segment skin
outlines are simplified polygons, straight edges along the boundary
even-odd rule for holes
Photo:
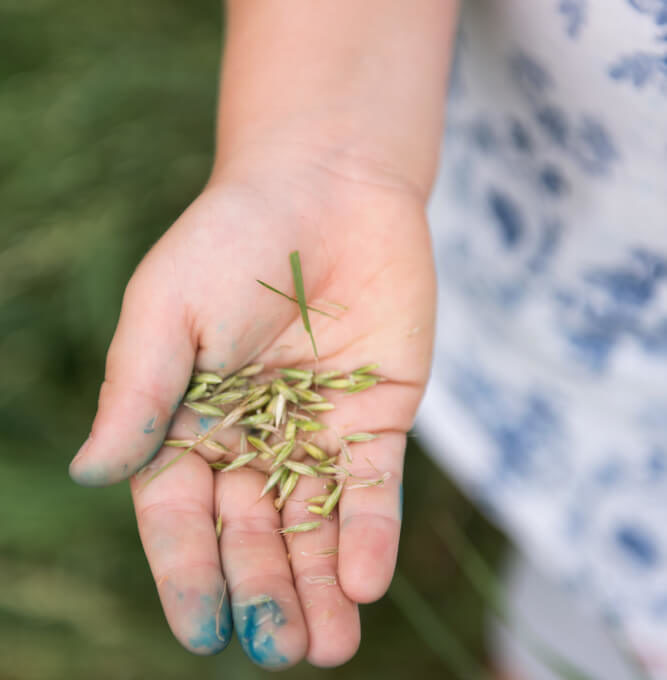
[[[141,537],[169,625],[183,646],[198,654],[218,653],[227,644],[233,623],[250,658],[264,668],[284,668],[305,658],[316,666],[336,666],[354,655],[360,640],[358,604],[374,601],[385,593],[394,571],[401,517],[400,489],[405,441],[428,377],[433,338],[435,291],[433,264],[424,209],[436,165],[455,5],[441,0],[342,0],[332,3],[292,0],[288,12],[282,0],[238,0],[228,4],[228,30],[221,89],[216,161],[208,185],[144,258],[127,286],[118,326],[110,348],[98,408],[90,436],[69,468],[73,479],[87,485],[103,485],[129,478]],[[257,501],[266,475],[250,466],[226,474],[210,470],[205,449],[189,455],[147,485],[143,465],[153,472],[175,455],[174,449],[160,448],[163,437],[188,438],[203,428],[199,416],[178,406],[193,369],[230,372],[254,360],[270,366],[314,366],[310,340],[304,331],[297,306],[257,285],[258,277],[287,292],[293,290],[287,253],[299,249],[309,303],[317,307],[328,299],[350,307],[337,321],[310,314],[320,355],[319,370],[350,369],[377,361],[387,382],[352,397],[332,395],[336,409],[321,418],[333,427],[315,441],[335,453],[334,427],[342,432],[369,431],[382,436],[360,447],[349,467],[354,474],[378,476],[369,463],[391,476],[383,486],[345,491],[333,519],[314,532],[283,537],[275,530],[310,520],[302,499],[322,493],[322,480],[302,479],[281,513],[274,511],[272,493]],[[339,554],[323,557],[316,552],[337,545]],[[222,533],[218,541],[214,523],[222,515]],[[322,576],[335,577],[335,584],[322,586]]]

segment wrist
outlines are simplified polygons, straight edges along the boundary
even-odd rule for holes
[[[349,118],[307,120],[305,116],[294,117],[290,120],[269,119],[248,121],[235,127],[233,131],[219,136],[211,181],[252,183],[256,180],[272,177],[277,181],[283,178],[291,182],[305,181],[308,186],[318,187],[321,183],[352,187],[374,188],[405,196],[422,205],[426,203],[435,166],[438,144],[434,144],[433,157],[421,162],[413,162],[370,136],[361,134],[361,124]]]

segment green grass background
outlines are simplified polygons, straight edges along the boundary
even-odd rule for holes
[[[244,680],[266,675],[246,660],[236,642],[217,658],[197,658],[182,650],[167,628],[138,539],[127,486],[93,491],[77,487],[67,478],[67,463],[87,434],[94,411],[105,353],[116,321],[124,285],[142,255],[200,190],[210,169],[222,18],[218,0],[142,0],[101,3],[79,0],[1,0],[0,5],[0,417],[0,680],[229,678]],[[483,608],[433,528],[451,514],[489,560],[496,562],[505,544],[411,441],[407,459],[404,523],[399,563],[402,574],[428,602],[432,614],[483,663]],[[414,606],[412,627],[391,591],[382,601],[362,608],[363,644],[355,659],[337,670],[321,671],[304,664],[283,674],[287,678],[454,678],[429,639],[440,633]]]

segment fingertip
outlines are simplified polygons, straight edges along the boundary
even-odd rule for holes
[[[133,461],[115,459],[104,456],[95,456],[90,437],[84,444],[70,463],[68,469],[69,476],[76,483],[85,487],[105,487],[127,479],[143,468],[155,457],[162,447],[162,440],[158,441],[150,452],[146,455]]]
[[[385,594],[389,587],[395,569],[398,547],[398,522],[392,519],[378,516],[369,517],[353,516],[345,520],[341,534],[339,573],[341,586],[346,595],[354,602],[365,604],[375,602]]]
[[[331,637],[313,636],[306,658],[311,665],[322,668],[332,668],[343,665],[353,658],[359,649],[361,638],[361,632],[358,608],[355,607],[356,615],[351,623],[349,619],[345,620],[345,625],[338,625],[331,632]],[[319,617],[326,618],[330,613],[325,610]],[[335,639],[335,645],[331,644],[331,639]]]
[[[198,656],[209,656],[217,654],[224,650],[231,640],[233,630],[231,610],[225,586],[214,590],[201,590],[197,587],[182,584],[182,588],[167,582],[167,593],[163,587],[161,594],[168,616],[170,628],[175,637],[186,650]]]
[[[232,636],[232,624],[229,603],[225,600],[220,611],[206,613],[191,624],[189,628],[176,635],[177,639],[187,650],[196,655],[203,656],[210,656],[220,653],[228,646]]]

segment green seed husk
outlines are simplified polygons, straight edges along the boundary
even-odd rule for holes
[[[332,512],[339,500],[341,496],[343,488],[343,482],[337,484],[336,488],[334,490],[329,496],[322,506],[322,515],[328,516]]]
[[[281,467],[276,470],[268,477],[267,481],[260,494],[260,498],[264,497],[270,490],[276,486],[281,479],[285,468]]]
[[[345,435],[341,438],[349,442],[366,442],[371,441],[377,439],[380,435],[370,433],[362,432]]]
[[[214,384],[218,384],[222,383],[222,378],[218,375],[214,373],[210,372],[200,372],[193,375],[191,379],[192,383]]]
[[[247,439],[249,444],[259,451],[267,454],[271,458],[275,457],[275,453],[273,449],[264,441],[257,437],[248,434]]]
[[[281,485],[279,497],[275,500],[274,505],[277,510],[282,509],[288,497],[294,490],[299,478],[299,474],[291,471],[285,480]]]
[[[329,495],[320,495],[318,496],[314,496],[309,498],[304,502],[309,503],[322,505],[327,499]]]
[[[249,416],[245,417],[238,421],[238,425],[243,425],[254,426],[258,424],[264,424],[270,422],[272,419],[271,414],[263,413],[259,413]]]
[[[321,402],[325,401],[323,396],[311,390],[307,389],[300,389],[295,386],[291,389],[296,393],[300,400],[307,402]]]
[[[303,441],[298,442],[306,452],[309,455],[316,460],[322,462],[328,459],[327,454],[319,447],[309,442]]]
[[[272,386],[278,393],[283,395],[287,400],[297,404],[299,403],[299,398],[296,392],[285,383],[281,378],[278,378],[273,381]]]
[[[289,440],[282,444],[280,449],[276,451],[275,459],[272,467],[277,467],[283,464],[290,456],[294,450],[296,444],[295,440]]]
[[[306,511],[313,513],[313,514],[324,515],[324,513],[322,507],[318,505],[308,505],[306,509],[308,510]]]
[[[199,399],[206,394],[208,388],[208,384],[203,382],[194,385],[186,394],[184,398],[185,402],[195,401]]]
[[[219,441],[212,439],[207,439],[203,441],[203,445],[211,450],[221,453],[231,453],[231,450]]]
[[[284,435],[287,440],[294,440],[296,436],[296,429],[297,425],[294,419],[290,418],[287,423],[285,429],[285,433]]]
[[[335,409],[335,405],[333,403],[324,401],[325,402],[314,403],[302,406],[302,408],[310,413],[315,412],[321,412],[333,410]]]
[[[285,378],[295,380],[312,380],[313,376],[313,370],[305,370],[290,368],[282,368],[278,370]]]
[[[334,370],[330,371],[324,372],[314,375],[313,382],[316,384],[322,384],[327,381],[330,381],[342,375],[341,371]]]
[[[235,470],[240,468],[246,465],[257,457],[257,452],[252,452],[240,455],[230,463],[224,467],[224,472]]]
[[[186,402],[185,406],[198,413],[202,415],[220,417],[225,416],[225,413],[221,409],[216,406],[205,403],[197,402]]]
[[[168,447],[183,448],[194,447],[198,443],[194,440],[164,440],[163,445]]]
[[[352,375],[362,375],[366,374],[371,373],[380,367],[380,363],[371,363],[373,364],[368,364],[352,371]]]
[[[209,404],[215,405],[228,403],[242,399],[247,396],[247,392],[240,390],[235,390],[231,391],[223,392],[222,393],[212,396],[208,401]]]
[[[254,376],[262,372],[264,368],[264,365],[260,363],[247,366],[243,368],[236,373],[236,378],[242,378]]]
[[[306,421],[300,420],[296,422],[296,427],[300,430],[308,432],[314,432],[323,430],[327,429],[327,425],[317,421]]]
[[[373,387],[377,384],[378,380],[369,378],[369,379],[358,382],[346,388],[346,393],[357,393]]]
[[[313,477],[319,477],[319,473],[315,468],[304,463],[287,459],[283,464],[284,466],[292,471],[302,475]]]

